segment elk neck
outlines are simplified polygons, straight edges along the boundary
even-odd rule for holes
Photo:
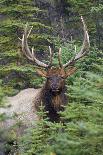
[[[42,99],[43,103],[45,106],[45,110],[48,111],[53,111],[53,110],[57,112],[58,111],[62,110],[63,108],[63,104],[64,106],[67,102],[67,98],[65,94],[66,88],[65,86],[61,91],[57,92],[53,92],[46,87],[46,84],[45,84],[42,90]]]

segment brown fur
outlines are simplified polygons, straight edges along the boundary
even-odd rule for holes
[[[37,71],[39,75],[47,78],[46,82],[42,90],[41,95],[42,93],[41,98],[41,100],[44,106],[45,106],[45,110],[48,111],[48,117],[49,117],[51,121],[58,121],[59,117],[58,112],[61,110],[63,110],[63,106],[67,103],[67,98],[65,94],[65,89],[66,91],[65,84],[65,78],[70,75],[74,73],[76,69],[74,68],[70,68],[69,70],[65,70],[62,68],[57,68],[51,67],[53,68],[49,68],[47,71],[41,70],[37,70]]]

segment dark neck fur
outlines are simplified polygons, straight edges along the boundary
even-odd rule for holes
[[[65,94],[65,92],[66,88],[65,88],[56,94],[55,93],[53,94],[50,90],[46,89],[46,85],[45,85],[42,92],[42,100],[44,107],[45,105],[45,110],[49,112],[48,113],[47,115],[51,121],[55,121],[58,122],[59,120],[59,116],[58,112],[62,110],[63,110],[63,104],[64,106],[67,102],[67,98]]]

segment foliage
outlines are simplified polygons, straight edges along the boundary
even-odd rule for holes
[[[40,83],[35,74],[35,67],[33,67],[33,62],[32,65],[27,64],[29,63],[23,57],[23,56],[20,51],[21,49],[21,41],[20,43],[18,37],[22,37],[23,30],[27,21],[29,24],[35,27],[34,35],[30,35],[31,47],[34,43],[35,47],[34,45],[35,50],[39,51],[43,50],[47,50],[47,46],[44,45],[47,44],[47,45],[51,42],[50,39],[51,27],[50,27],[47,22],[46,25],[42,18],[42,20],[40,20],[40,16],[47,16],[47,14],[46,10],[42,10],[39,8],[34,6],[34,4],[32,0],[24,1],[26,0],[15,1],[11,1],[5,0],[0,2],[0,13],[2,17],[0,28],[0,44],[1,48],[0,55],[0,78],[4,80],[3,81],[4,86],[7,90],[7,95],[9,92],[9,87],[11,87],[11,91],[17,93],[18,90],[28,87],[36,87],[40,85]],[[36,84],[35,86],[36,82],[37,80],[37,86]],[[45,32],[47,33],[45,35],[44,31]]]
[[[29,44],[31,48],[34,45],[36,51],[36,55],[40,60],[47,59],[48,55],[48,50],[47,46],[50,45],[55,49],[54,56],[54,65],[58,65],[57,56],[58,47],[62,47],[62,60],[64,64],[79,51],[82,45],[80,32],[82,35],[80,23],[80,15],[83,15],[86,21],[88,29],[90,35],[91,45],[90,51],[87,56],[78,62],[77,62],[76,66],[78,70],[73,76],[68,78],[66,82],[67,84],[67,95],[69,98],[69,102],[64,112],[60,112],[62,122],[56,123],[49,122],[47,118],[43,119],[46,113],[42,110],[37,114],[41,116],[41,120],[32,128],[27,129],[24,135],[18,142],[18,146],[14,143],[17,137],[16,137],[14,132],[10,134],[6,135],[6,132],[0,131],[0,138],[6,139],[5,148],[8,153],[11,150],[17,149],[21,155],[34,155],[32,154],[41,155],[94,155],[103,154],[103,80],[103,53],[102,36],[103,22],[102,18],[103,8],[103,4],[102,0],[98,1],[83,0],[66,0],[62,1],[48,0],[41,1],[23,0],[2,0],[0,3],[0,17],[1,21],[0,30],[0,106],[4,106],[3,97],[6,95],[14,95],[22,89],[30,87],[38,87],[42,84],[44,79],[42,79],[36,75],[36,66],[33,67],[33,63],[26,60],[20,52],[21,47],[18,37],[22,37],[24,25],[28,22],[30,26],[35,26],[29,39]],[[5,119],[5,115],[0,115],[0,121]],[[62,15],[63,21],[59,22]],[[52,13],[52,17],[50,14],[50,9]],[[68,37],[68,30],[69,32],[69,40]],[[72,39],[71,34],[74,34]]]
[[[2,86],[2,81],[0,79],[0,106],[1,106],[3,101],[4,93]]]

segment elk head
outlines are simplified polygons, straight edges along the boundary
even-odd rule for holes
[[[72,58],[66,64],[62,64],[61,57],[61,48],[59,49],[58,56],[59,66],[60,67],[56,68],[52,66],[53,53],[50,47],[49,46],[50,56],[50,61],[47,65],[36,58],[34,53],[34,49],[30,50],[29,45],[28,47],[27,39],[29,36],[32,29],[33,28],[29,29],[28,30],[28,26],[26,25],[22,39],[21,38],[22,44],[22,51],[25,56],[30,60],[36,62],[37,65],[41,67],[45,68],[45,70],[37,70],[38,74],[43,77],[46,77],[47,79],[47,89],[49,89],[53,94],[57,94],[58,93],[63,89],[65,81],[66,78],[71,75],[76,71],[76,68],[74,67],[75,62],[87,54],[89,50],[90,45],[89,41],[89,37],[85,23],[82,16],[81,15],[81,20],[83,25],[84,35],[84,39],[82,47],[79,53],[77,54]],[[72,66],[68,69],[66,68],[70,66]]]

